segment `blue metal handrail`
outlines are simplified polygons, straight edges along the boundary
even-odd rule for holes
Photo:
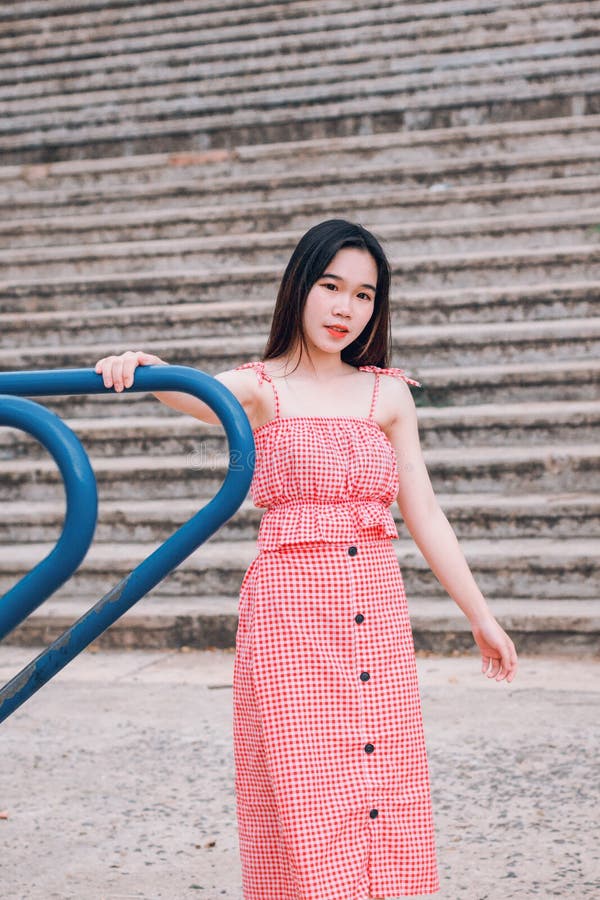
[[[8,425],[27,432],[40,441],[55,459],[63,478],[66,494],[66,512],[62,534],[52,551],[0,599],[0,641],[64,583],[68,580],[82,562],[92,541],[96,525],[98,504],[96,480],[88,456],[79,439],[57,415],[41,405],[20,397],[0,397],[0,425]]]
[[[219,381],[206,373],[186,366],[155,365],[136,368],[133,386],[122,392],[145,391],[183,391],[206,402],[215,412],[224,426],[229,446],[229,465],[226,477],[217,494],[195,515],[106,594],[87,612],[0,690],[0,723],[140,599],[176,568],[179,564],[213,534],[238,510],[248,491],[254,470],[255,448],[253,432],[245,411],[235,396]],[[1,395],[42,396],[69,394],[105,393],[112,390],[104,387],[102,376],[89,368],[0,373],[0,407],[8,406],[10,398]],[[71,573],[66,565],[61,574],[67,578]]]

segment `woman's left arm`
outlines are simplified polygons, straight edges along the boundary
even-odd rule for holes
[[[482,656],[482,672],[499,681],[505,678],[509,683],[515,677],[517,666],[517,653],[513,642],[495,619],[475,581],[455,534],[436,498],[424,460],[420,443],[416,408],[408,384],[394,378],[388,389],[388,397],[395,393],[394,403],[395,415],[386,432],[395,450],[399,477],[398,507],[408,529],[437,579],[467,617],[474,637]],[[492,663],[490,672],[486,673],[491,659]]]

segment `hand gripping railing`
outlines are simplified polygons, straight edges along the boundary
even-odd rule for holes
[[[136,368],[133,386],[122,392],[175,390],[188,393],[206,402],[214,411],[224,426],[229,446],[229,465],[226,477],[217,494],[196,514],[106,594],[99,601],[0,690],[0,723],[6,718],[174,569],[227,521],[238,510],[248,491],[254,470],[255,448],[253,433],[245,411],[237,399],[220,381],[203,372],[186,366],[155,365]],[[93,536],[97,514],[97,494],[95,476],[81,443],[60,418],[46,408],[28,399],[16,399],[14,394],[23,397],[112,392],[104,386],[102,376],[89,368],[0,373],[0,425],[9,425],[28,432],[41,441],[55,458],[65,482],[67,510],[62,534],[54,550],[0,600],[0,637],[4,637],[70,577],[84,558]]]

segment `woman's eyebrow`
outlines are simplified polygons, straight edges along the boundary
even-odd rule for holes
[[[338,276],[332,273],[325,273],[321,276],[322,278],[329,277],[338,280],[343,281],[344,279],[340,276]],[[369,284],[363,284],[360,286],[364,287],[369,288],[375,291],[376,289],[373,285]]]

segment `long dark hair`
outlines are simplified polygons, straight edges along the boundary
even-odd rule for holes
[[[341,352],[342,361],[355,366],[366,365],[388,366],[392,351],[389,294],[391,275],[390,265],[382,246],[372,233],[362,226],[342,219],[330,219],[313,226],[302,237],[294,250],[282,277],[278,292],[269,336],[262,359],[276,358],[292,350],[299,336],[302,348],[308,350],[302,322],[303,311],[309,291],[326,270],[333,257],[342,247],[355,247],[369,251],[376,263],[378,272],[373,315],[359,336]]]

